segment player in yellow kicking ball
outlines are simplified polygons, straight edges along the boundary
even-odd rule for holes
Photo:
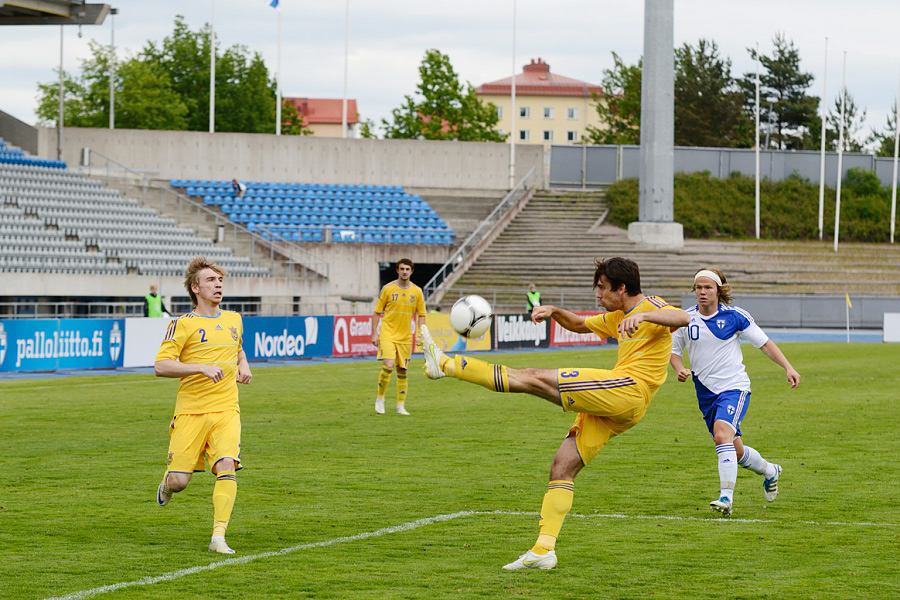
[[[191,312],[175,319],[170,324],[155,361],[155,375],[181,379],[176,399],[175,413],[170,428],[170,439],[166,474],[157,489],[157,501],[160,506],[168,504],[173,494],[186,488],[194,471],[204,471],[207,457],[216,478],[213,494],[214,521],[209,550],[225,554],[233,554],[224,537],[235,501],[237,486],[235,473],[240,467],[240,442],[241,428],[237,383],[250,384],[252,376],[242,344],[243,329],[241,316],[235,312],[220,310],[225,270],[201,257],[197,257],[187,266],[184,283],[194,308]]]
[[[608,312],[587,318],[550,305],[536,306],[531,319],[538,323],[550,317],[567,329],[579,333],[594,333],[604,338],[611,337],[618,340],[618,356],[614,368],[514,369],[459,355],[447,357],[435,344],[426,328],[422,328],[426,375],[433,379],[448,376],[478,384],[492,391],[533,394],[576,414],[574,423],[558,450],[551,466],[549,485],[541,506],[540,533],[533,547],[503,569],[551,569],[557,565],[555,546],[562,525],[573,504],[575,477],[613,437],[631,428],[643,417],[653,396],[665,381],[672,347],[671,332],[691,322],[686,312],[668,305],[662,298],[642,294],[638,265],[624,257],[595,262],[594,285],[599,302]]]

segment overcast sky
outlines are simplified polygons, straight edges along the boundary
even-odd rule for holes
[[[675,0],[675,46],[705,38],[715,40],[722,56],[732,59],[734,77],[756,70],[746,48],[759,44],[762,54],[771,54],[773,34],[781,30],[799,49],[803,70],[815,76],[809,93],[821,97],[825,64],[825,41],[828,37],[827,104],[832,107],[841,85],[843,53],[847,53],[846,86],[860,108],[868,110],[867,127],[883,129],[900,85],[900,43],[897,36],[900,13],[899,0],[753,0]],[[379,122],[402,104],[404,94],[413,95],[419,79],[418,68],[427,49],[434,48],[448,55],[461,80],[475,85],[509,76],[513,70],[513,0],[456,0],[450,3],[415,0],[349,0],[349,45],[348,96],[357,99],[361,118]],[[615,51],[631,65],[643,54],[643,0],[516,0],[515,70],[538,56],[550,64],[552,72],[599,85]],[[273,75],[277,68],[277,11],[265,0],[126,0],[111,5],[120,10],[115,18],[115,41],[118,49],[131,57],[149,41],[160,41],[172,33],[175,16],[181,14],[194,32],[210,21],[215,6],[215,27],[220,49],[242,44],[261,54]],[[344,92],[345,0],[281,0],[282,43],[281,45],[283,95],[342,98]],[[51,26],[4,26],[0,32],[0,109],[34,125],[38,82],[54,82],[60,58],[60,27]],[[110,44],[112,21],[109,17],[103,25],[82,27],[64,28],[64,68],[70,73],[79,73],[79,60],[88,56],[88,40]]]

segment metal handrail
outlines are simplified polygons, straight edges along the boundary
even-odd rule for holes
[[[448,261],[443,264],[429,281],[422,287],[426,300],[432,296],[451,272],[466,259],[468,255],[476,249],[478,245],[491,230],[496,223],[510,210],[527,191],[526,184],[536,169],[533,166],[526,174],[504,197],[491,212],[453,253]]]
[[[274,263],[274,253],[277,252],[283,256],[292,257],[295,251],[306,256],[306,260],[296,260],[278,261],[289,266],[297,265],[315,272],[327,280],[330,275],[330,266],[329,262],[297,244],[289,243],[277,243],[273,240],[267,240],[262,236],[231,220],[226,216],[210,209],[202,203],[198,202],[186,195],[177,193],[158,184],[143,174],[95,150],[85,148],[92,155],[96,155],[107,161],[107,184],[110,179],[110,163],[115,165],[125,172],[139,178],[145,187],[149,187],[174,197],[180,203],[185,202],[199,213],[204,213],[215,220],[215,224],[226,224],[232,228],[235,233],[239,231],[249,236],[254,243],[270,249],[270,261]]]

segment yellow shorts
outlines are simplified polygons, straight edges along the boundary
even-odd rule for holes
[[[379,360],[390,359],[394,359],[396,367],[405,369],[410,359],[412,350],[412,339],[408,339],[404,341],[399,341],[382,337],[379,341],[379,348],[377,358]]]
[[[558,369],[557,379],[561,402],[564,410],[578,413],[569,435],[575,435],[577,448],[583,462],[586,466],[608,442],[611,438],[626,431],[639,422],[646,412],[652,395],[646,384],[624,373],[602,369]]]
[[[222,458],[231,458],[235,463],[236,470],[240,469],[240,442],[241,430],[240,413],[235,410],[200,414],[176,415],[169,426],[170,440],[167,462],[167,472],[191,473],[197,471],[205,471],[207,461],[215,473],[215,466]]]

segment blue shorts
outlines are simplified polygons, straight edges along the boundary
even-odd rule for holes
[[[751,392],[747,390],[728,390],[718,394],[713,393],[700,382],[694,375],[693,378],[697,394],[699,408],[706,422],[708,430],[712,434],[715,421],[723,421],[729,424],[735,431],[735,438],[742,435],[740,425],[747,411]]]

